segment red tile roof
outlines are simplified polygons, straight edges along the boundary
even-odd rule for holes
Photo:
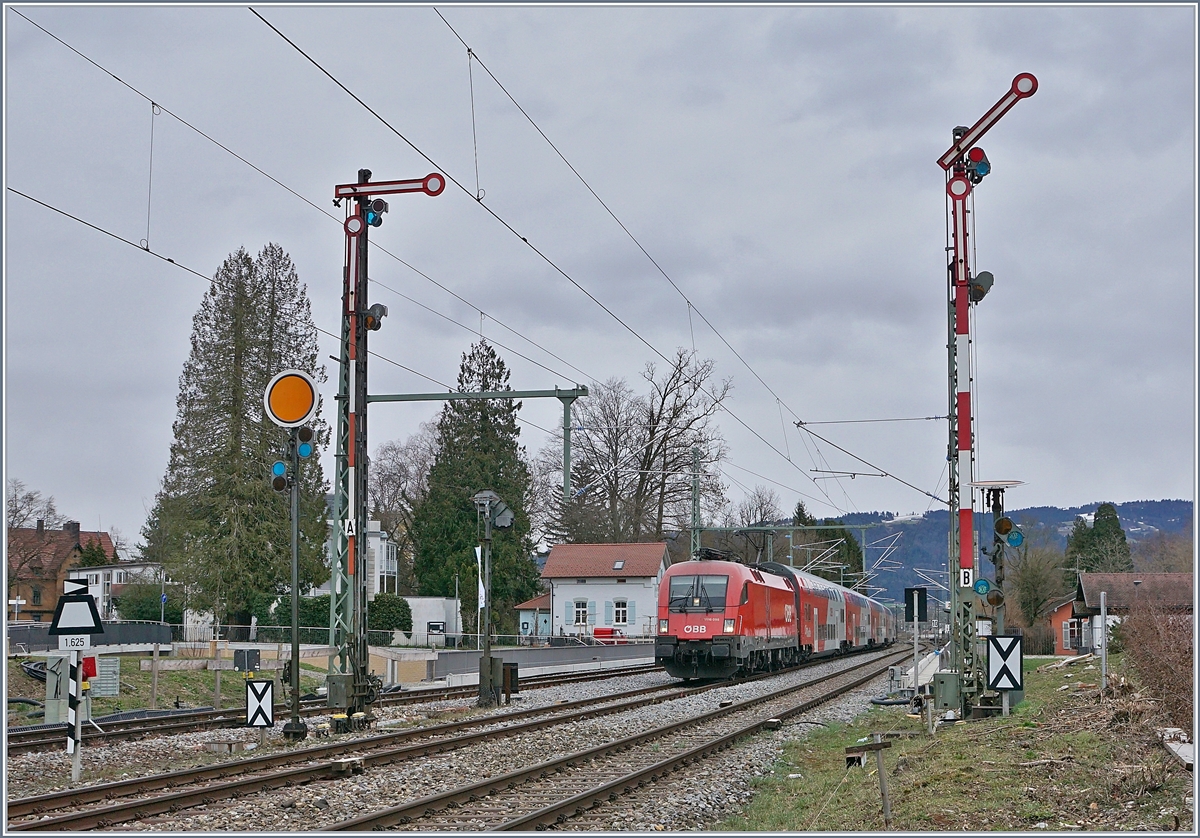
[[[28,575],[41,578],[54,578],[64,563],[72,559],[76,549],[84,547],[91,541],[98,542],[108,556],[112,556],[114,547],[109,533],[101,532],[79,531],[65,527],[61,530],[45,529],[40,534],[36,528],[16,528],[8,532],[8,559],[10,567],[17,572],[19,578],[24,578]]]
[[[624,578],[657,577],[662,566],[669,563],[666,542],[615,544],[562,544],[552,547],[541,576],[546,579],[557,578],[618,577]],[[616,567],[617,562],[624,562],[620,567]]]
[[[515,606],[514,610],[544,610],[548,611],[550,606],[550,596],[548,592]]]
[[[1098,573],[1084,572],[1079,575],[1074,610],[1076,614],[1087,613],[1100,613],[1100,592],[1106,592],[1106,607],[1111,611],[1127,611],[1134,601],[1149,602],[1159,607],[1168,609],[1185,608],[1190,612],[1193,601],[1193,573]],[[1141,583],[1135,586],[1134,581]]]

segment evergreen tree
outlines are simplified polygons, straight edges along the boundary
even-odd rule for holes
[[[1085,518],[1078,516],[1074,521],[1071,533],[1069,534],[1065,552],[1067,566],[1071,567],[1078,571],[1087,569],[1088,557],[1091,551],[1092,531]]]
[[[472,496],[484,489],[495,490],[516,515],[512,528],[494,530],[492,557],[492,624],[502,633],[515,633],[516,614],[512,607],[538,593],[538,571],[531,557],[530,524],[527,508],[531,485],[530,470],[524,458],[516,417],[522,403],[506,399],[447,401],[437,425],[435,458],[429,472],[426,492],[413,512],[412,533],[415,544],[414,571],[421,595],[454,596],[457,573],[464,614],[476,613],[477,597],[475,549],[481,537]],[[458,381],[458,392],[510,390],[508,368],[487,341],[480,341],[463,355]]]
[[[79,563],[79,567],[97,567],[107,565],[116,561],[115,556],[111,558],[105,553],[102,546],[93,539],[89,539],[87,543],[82,549],[80,554]]]
[[[290,585],[290,529],[287,497],[272,491],[267,480],[270,463],[285,455],[288,432],[274,425],[264,415],[263,394],[269,380],[282,369],[295,368],[311,373],[319,383],[325,380],[324,366],[318,366],[317,336],[306,291],[286,253],[276,244],[267,244],[254,260],[243,248],[230,255],[219,268],[193,320],[190,355],[181,374],[173,441],[165,477],[143,532],[142,556],[163,562],[172,578],[186,585],[189,608],[214,611],[219,621],[242,624]],[[300,480],[300,579],[306,588],[328,577],[323,558],[326,535],[325,483],[318,456],[302,461]],[[327,442],[330,433],[318,414],[313,424],[318,448]]]
[[[1082,516],[1076,519],[1066,547],[1067,564],[1082,572],[1130,572],[1134,569],[1129,546],[1114,505],[1109,502],[1098,506],[1091,527]]]
[[[1130,548],[1114,505],[1110,503],[1104,503],[1099,506],[1095,514],[1092,529],[1092,562],[1088,569],[1098,572],[1132,572],[1134,568],[1132,562]]]

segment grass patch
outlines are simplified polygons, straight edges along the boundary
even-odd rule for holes
[[[158,678],[158,709],[172,708],[177,700],[187,707],[214,706],[217,671],[201,670],[160,670]],[[116,697],[92,697],[92,714],[96,716],[150,707],[152,672],[141,670],[140,660],[150,660],[151,656],[121,655],[120,695]],[[26,673],[20,667],[21,659],[11,658],[7,662],[7,697],[18,697],[44,701],[46,686]],[[241,708],[245,706],[245,690],[242,673],[224,669],[221,673],[221,689],[220,704],[222,708]],[[301,692],[312,692],[324,682],[325,668],[301,662]],[[42,719],[26,715],[38,707],[8,704],[7,725],[39,724]],[[284,697],[281,685],[276,684],[276,702],[282,701]]]
[[[1153,738],[1154,717],[1135,711],[1140,706],[1152,709],[1155,703],[1135,693],[1099,698],[1099,667],[1074,666],[1040,673],[1035,670],[1047,660],[1025,660],[1025,701],[1006,718],[996,717],[941,727],[933,738],[926,735],[923,720],[907,716],[904,708],[875,708],[852,723],[813,730],[800,726],[771,777],[759,778],[754,799],[743,813],[713,826],[718,831],[878,831],[884,828],[879,781],[874,754],[866,754],[863,767],[846,768],[844,749],[872,733],[909,732],[914,736],[891,739],[892,747],[883,751],[894,829],[898,831],[1156,830],[1193,829],[1191,775]],[[1128,675],[1119,656],[1112,657],[1109,669]]]

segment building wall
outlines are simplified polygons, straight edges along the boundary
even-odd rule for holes
[[[456,617],[456,607],[459,603],[452,597],[412,596],[404,596],[412,612],[413,623],[410,641],[416,645],[443,645],[447,636],[453,636],[460,633],[462,624],[461,615]],[[444,624],[445,635],[430,635],[427,626],[431,622]]]
[[[588,634],[596,626],[611,626],[621,629],[629,637],[653,636],[657,605],[658,578],[628,578],[623,584],[612,578],[588,578],[582,584],[577,580],[551,579],[551,613],[552,633],[556,635],[571,635]],[[574,623],[574,610],[577,599],[588,602],[588,621],[585,626]],[[632,613],[626,623],[616,623],[614,601],[626,600]]]
[[[1064,636],[1063,623],[1072,619],[1072,602],[1067,602],[1050,614],[1050,627],[1055,639],[1054,654],[1059,655],[1074,655],[1077,651],[1064,645]]]

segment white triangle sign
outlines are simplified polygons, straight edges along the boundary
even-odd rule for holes
[[[86,594],[88,587],[87,583],[83,581],[74,579],[68,579],[64,581],[64,595],[81,594]]]

